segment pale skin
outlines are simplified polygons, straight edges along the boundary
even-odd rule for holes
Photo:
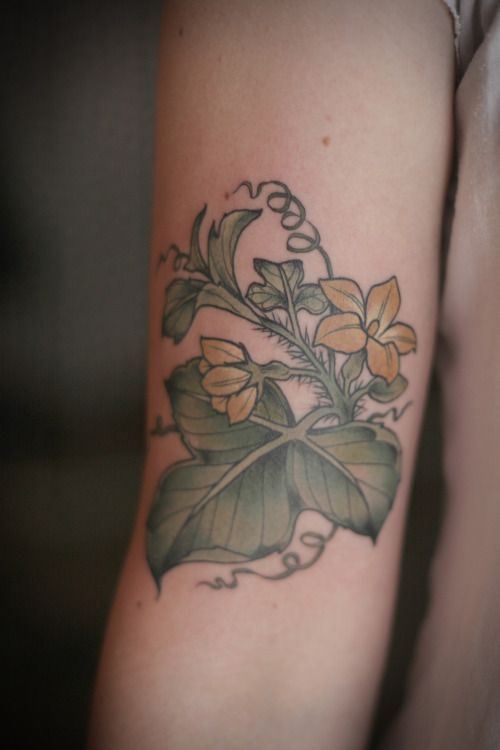
[[[412,323],[418,338],[418,351],[403,360],[411,406],[393,428],[402,444],[403,468],[395,502],[375,545],[365,536],[339,530],[316,565],[280,582],[268,582],[250,576],[234,590],[215,591],[195,584],[215,572],[206,562],[181,565],[166,573],[159,598],[145,559],[145,525],[158,479],[167,466],[187,456],[176,434],[149,439],[142,495],[135,529],[111,617],[97,688],[90,743],[91,748],[199,750],[211,748],[361,749],[366,743],[388,642],[409,487],[436,334],[438,266],[443,203],[449,176],[452,140],[453,44],[448,14],[437,2],[341,2],[289,3],[189,2],[171,3],[166,14],[160,70],[151,273],[151,320],[147,425],[150,430],[158,415],[170,416],[163,381],[179,365],[199,354],[200,335],[242,341],[263,360],[276,358],[276,342],[262,342],[249,324],[220,311],[201,310],[188,335],[177,345],[159,335],[165,288],[172,276],[171,266],[157,263],[161,254],[173,241],[186,248],[195,213],[208,201],[210,221],[240,206],[232,191],[242,180],[284,179],[306,204],[339,276],[356,279],[363,290],[396,275],[402,292],[401,319]],[[252,245],[283,244],[278,223],[270,220],[243,244],[237,269],[246,287],[256,279],[251,267]],[[320,259],[311,259],[311,269],[319,274]],[[297,409],[307,408],[297,392]]]

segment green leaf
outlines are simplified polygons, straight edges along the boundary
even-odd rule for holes
[[[203,280],[192,278],[186,279],[174,279],[166,289],[166,299],[163,316],[162,333],[165,337],[173,338],[175,343],[179,343],[188,331],[198,310],[202,307],[211,307],[226,311],[258,325],[260,319],[243,301],[225,288]]]
[[[180,563],[197,561],[235,563],[259,559],[275,551],[283,551],[291,540],[298,515],[304,510],[315,510],[336,524],[373,538],[377,535],[392,505],[399,480],[399,443],[393,432],[380,425],[357,422],[342,426],[315,430],[298,438],[296,430],[290,437],[249,422],[230,427],[225,416],[214,413],[199,384],[198,360],[194,360],[186,366],[177,369],[167,384],[176,423],[194,458],[174,465],[161,479],[148,521],[148,561],[158,584],[165,572]],[[289,408],[279,388],[273,383],[273,389],[264,394],[261,403],[267,418],[276,418],[289,425]]]
[[[254,411],[254,414],[277,424],[277,425],[290,426],[295,423],[295,419],[289,404],[279,386],[271,380],[265,379],[263,389],[263,395]]]
[[[269,285],[285,296],[285,290],[283,282],[282,273],[283,273],[293,294],[297,287],[302,283],[304,275],[303,262],[299,260],[294,260],[277,263],[266,260],[257,257],[254,261],[254,267],[257,272]]]
[[[161,480],[148,522],[148,559],[157,583],[167,570],[182,562],[204,561],[221,563],[251,561],[286,548],[291,540],[298,515],[304,510],[315,510],[333,522],[357,533],[376,538],[392,505],[399,480],[399,446],[393,433],[378,425],[352,424],[317,432],[308,443],[294,440],[281,444],[275,439],[247,454],[234,464],[210,464],[195,460],[180,463],[168,471]]]
[[[285,296],[278,291],[272,286],[268,284],[251,283],[246,295],[250,302],[263,311],[270,311],[279,308],[286,309],[287,303]]]
[[[299,260],[288,261],[281,263],[276,263],[262,259],[255,259],[254,264],[255,269],[264,280],[265,284],[251,283],[246,296],[255,306],[264,311],[268,311],[278,308],[287,309],[288,305],[287,297],[283,279],[283,274],[288,283],[296,311],[304,309],[313,314],[323,314],[330,304],[319,286],[315,284],[302,284],[304,276],[303,262]]]
[[[240,294],[235,274],[234,258],[238,242],[241,234],[247,226],[261,215],[262,210],[236,210],[224,215],[217,229],[213,223],[210,229],[208,240],[208,261],[210,274],[215,285],[221,285],[236,295]]]
[[[297,491],[310,509],[315,509],[337,524],[360,534],[376,538],[393,503],[399,481],[400,467],[400,447],[396,435],[385,427],[358,422],[354,422],[343,426],[313,431],[307,443],[297,443],[294,447],[294,479]]]
[[[196,302],[196,310],[204,306],[213,307],[218,309],[227,311],[237,316],[248,320],[254,323],[259,323],[259,319],[249,307],[237,296],[223,286],[207,282],[198,296]]]
[[[195,315],[197,307],[197,299],[206,282],[196,279],[176,279],[169,284],[166,290],[166,298],[163,315],[162,328],[162,335],[174,339],[175,343],[179,343],[187,333],[191,325]]]
[[[157,583],[166,571],[181,562],[190,561],[237,562],[263,557],[273,551],[285,549],[291,537],[297,512],[289,500],[289,490],[284,467],[287,461],[287,446],[282,446],[270,451],[258,461],[252,462],[229,484],[224,484],[224,477],[232,467],[225,465],[207,465],[190,461],[174,467],[162,478],[148,522],[148,536],[147,551],[149,563]],[[196,509],[217,485],[222,485],[211,501]]]
[[[248,558],[257,534],[243,529],[256,509],[251,507],[256,487],[264,483],[266,495],[269,490],[276,497],[277,511],[266,509],[268,524],[263,539],[264,546],[269,537],[283,535],[291,522],[288,509],[286,487],[279,485],[285,480],[275,469],[282,464],[283,452],[273,451],[272,444],[279,433],[248,421],[230,427],[227,416],[214,412],[202,387],[198,358],[176,369],[166,384],[176,424],[194,459],[174,465],[161,479],[148,523],[148,560],[157,582],[166,570],[188,557],[223,562],[236,561]],[[293,424],[293,416],[285,398],[276,384],[266,381],[262,397],[254,413],[278,424]],[[269,456],[263,456],[263,463],[253,462],[231,486],[222,488],[214,499],[190,518],[195,508],[225,476],[255,450],[266,451],[266,445],[270,445]],[[210,538],[206,536],[217,511],[219,518]],[[259,502],[264,513],[263,494]],[[238,504],[238,513],[232,516]]]
[[[378,377],[373,380],[370,386],[368,393],[370,397],[379,402],[384,403],[390,402],[400,397],[409,385],[407,380],[403,375],[399,374],[389,385],[383,378]]]
[[[304,309],[313,314],[318,315],[324,313],[327,309],[329,305],[328,300],[319,286],[315,284],[305,284],[300,289],[294,300],[295,302],[296,310]]]
[[[200,272],[206,275],[208,274],[208,267],[202,255],[199,238],[200,228],[206,213],[207,207],[206,204],[196,217],[192,228],[189,257],[184,269],[193,272]]]

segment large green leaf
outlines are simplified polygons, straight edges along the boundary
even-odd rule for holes
[[[239,289],[235,275],[234,258],[238,242],[241,234],[247,226],[261,215],[262,210],[236,210],[224,215],[217,229],[214,222],[211,226],[208,239],[208,261],[211,278],[216,285],[221,285],[239,296]]]
[[[300,496],[310,499],[308,507],[317,509],[336,523],[361,534],[376,538],[392,505],[399,481],[400,464],[400,452],[398,439],[393,432],[380,425],[355,422],[339,427],[314,431],[306,444],[298,443],[295,447],[294,479]]]
[[[209,398],[201,386],[201,379],[198,367],[201,359],[197,358],[176,369],[166,384],[172,406],[173,416],[185,444],[193,455],[193,460],[179,463],[166,472],[160,483],[148,523],[148,557],[154,576],[158,581],[164,572],[187,556],[203,550],[204,559],[209,559],[216,548],[215,558],[220,561],[238,560],[247,557],[244,544],[240,553],[236,548],[244,543],[236,535],[238,523],[235,527],[230,548],[223,544],[223,534],[230,536],[227,527],[217,533],[222,521],[214,528],[212,541],[206,539],[204,528],[217,507],[222,507],[221,515],[227,519],[227,509],[233,503],[238,485],[243,495],[248,497],[249,481],[255,485],[255,469],[239,477],[239,483],[221,492],[214,502],[199,511],[195,519],[188,519],[197,505],[229,471],[255,449],[261,449],[274,440],[279,433],[248,421],[231,426],[226,415],[215,412],[211,407]],[[294,417],[279,387],[271,382],[265,382],[262,398],[253,413],[279,425],[291,425]],[[273,450],[267,455],[268,473],[273,474]],[[272,480],[268,476],[267,485],[272,488]],[[239,512],[244,513],[245,507],[243,502]],[[263,467],[254,462],[259,472]]]
[[[182,562],[207,561],[224,563],[256,560],[272,552],[285,549],[292,537],[297,517],[302,510],[316,510],[334,523],[375,539],[392,505],[399,480],[399,443],[394,433],[380,425],[356,422],[341,426],[300,433],[300,426],[293,426],[285,399],[278,388],[268,388],[259,404],[260,414],[282,426],[275,431],[249,421],[231,427],[225,416],[214,413],[200,386],[196,360],[176,371],[168,383],[176,423],[194,459],[174,465],[161,479],[148,523],[148,560],[158,583],[166,571]]]
[[[268,452],[258,461],[251,462],[229,485],[224,482],[225,475],[232,469],[232,465],[208,465],[189,462],[174,468],[162,479],[149,521],[148,559],[157,582],[167,570],[181,562],[199,560],[219,562],[234,562],[262,557],[274,550],[283,549],[290,539],[298,509],[293,508],[283,466],[287,459],[287,446],[282,446]],[[203,504],[203,500],[218,485],[222,485],[211,501]]]

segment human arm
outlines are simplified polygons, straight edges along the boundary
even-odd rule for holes
[[[448,174],[451,137],[452,42],[448,19],[437,3],[333,3],[186,3],[172,3],[166,16],[159,89],[155,200],[151,271],[151,325],[147,424],[152,429],[158,418],[184,432],[150,436],[142,496],[136,527],[111,618],[97,690],[91,744],[97,748],[274,748],[360,748],[366,738],[388,640],[408,488],[432,353],[436,317],[438,262],[442,209]],[[313,382],[336,381],[318,398],[307,384],[276,379],[298,421],[318,406],[339,410],[342,355],[334,338],[317,337],[320,321],[341,312],[356,316],[346,301],[334,305],[335,288],[320,315],[297,310],[298,327],[309,324],[309,349],[325,366],[297,360],[281,335],[266,339],[260,321],[205,303],[177,344],[171,318],[162,337],[166,290],[177,276],[204,281],[203,274],[173,268],[175,251],[160,263],[172,243],[188,249],[195,218],[207,203],[199,241],[207,263],[208,225],[231,211],[260,211],[242,233],[233,270],[244,301],[250,285],[264,281],[251,265],[255,257],[274,262],[303,261],[307,284],[348,279],[358,284],[359,351],[368,352],[368,337],[381,345],[367,306],[371,288],[396,278],[402,304],[395,318],[414,328],[419,346],[400,353],[399,366],[410,386],[393,405],[412,404],[399,421],[383,418],[387,430],[375,451],[384,455],[377,481],[390,485],[381,499],[377,483],[364,518],[344,508],[297,513],[300,522],[314,517],[304,530],[326,536],[335,531],[315,565],[280,580],[264,580],[256,574],[236,575],[237,587],[216,590],[198,583],[220,577],[232,583],[231,569],[250,566],[269,576],[284,570],[283,556],[261,561],[259,549],[272,547],[272,533],[262,546],[251,542],[256,528],[242,517],[239,538],[242,560],[231,564],[187,562],[177,548],[149,546],[160,594],[146,561],[146,526],[157,540],[162,519],[152,515],[164,471],[188,459],[194,444],[173,411],[182,384],[166,394],[164,383],[177,368],[204,355],[203,340],[217,338],[247,347],[250,361],[263,366],[273,361],[315,370]],[[245,188],[232,193],[245,180],[255,187],[266,180],[280,180],[298,197],[321,238],[321,251],[295,255],[285,249],[289,234],[265,199],[271,186],[254,199]],[[317,445],[299,467],[304,451],[290,448],[291,439],[278,446],[271,474],[286,473],[257,497],[265,508],[275,501],[313,508],[312,490],[306,481],[307,465],[341,462],[339,453],[324,457]],[[393,408],[365,396],[365,413],[332,414],[333,429]],[[191,513],[220,500],[222,514],[210,533],[225,530],[224,498],[208,492],[192,501]],[[374,357],[371,371],[364,359],[363,384],[382,371],[386,385],[395,381],[393,369],[377,370]],[[350,503],[341,479],[326,481],[335,502]],[[274,313],[297,339],[297,322],[280,307]],[[197,390],[202,407],[214,396],[198,379]],[[177,489],[163,492],[167,515]],[[372,442],[384,428],[367,422]],[[336,357],[336,378],[329,378],[331,353]],[[223,285],[211,272],[207,283]],[[266,312],[249,303],[255,317]],[[257,476],[266,472],[265,462],[257,465]],[[302,561],[311,552],[299,546]],[[280,530],[274,543],[288,539]]]

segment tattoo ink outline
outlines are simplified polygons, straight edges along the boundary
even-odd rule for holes
[[[279,263],[254,257],[254,267],[261,280],[251,284],[243,296],[236,276],[234,260],[241,233],[262,214],[262,209],[242,209],[225,213],[218,224],[210,227],[206,253],[202,252],[199,233],[207,209],[206,204],[195,218],[187,253],[173,243],[160,263],[174,254],[174,270],[189,274],[174,278],[167,287],[161,334],[180,343],[201,307],[218,308],[250,322],[258,332],[278,338],[292,364],[282,360],[260,363],[251,359],[244,343],[208,337],[200,339],[201,355],[176,368],[165,385],[172,405],[174,424],[165,428],[159,416],[151,436],[177,432],[193,457],[170,466],[161,478],[148,521],[147,559],[158,587],[165,572],[184,562],[216,562],[230,566],[230,577],[198,582],[215,589],[236,587],[239,575],[250,574],[269,580],[280,580],[314,564],[339,526],[376,538],[393,503],[400,476],[401,451],[397,435],[383,424],[384,417],[400,418],[408,406],[361,418],[367,399],[386,404],[401,397],[409,382],[400,373],[400,357],[416,350],[416,335],[412,327],[395,320],[401,303],[396,276],[372,287],[365,296],[354,280],[335,277],[329,256],[322,246],[319,231],[307,218],[304,205],[283,182],[272,180],[259,183],[255,188],[246,180],[233,192],[245,187],[252,202],[265,194],[265,207],[280,215],[281,226],[288,234],[285,248],[296,256],[318,251],[325,262],[326,276],[313,284],[304,283],[303,260],[295,259]],[[301,533],[302,544],[316,551],[304,562],[296,552],[286,552],[300,512],[313,509],[332,522],[331,533],[326,536],[312,530]],[[293,379],[315,385],[317,405],[298,423],[279,383]],[[266,576],[247,565],[275,552],[282,553],[283,572]],[[299,318],[302,309],[319,319],[312,341]],[[259,491],[255,489],[257,476],[264,481]],[[335,361],[338,353],[344,358],[340,365]]]

